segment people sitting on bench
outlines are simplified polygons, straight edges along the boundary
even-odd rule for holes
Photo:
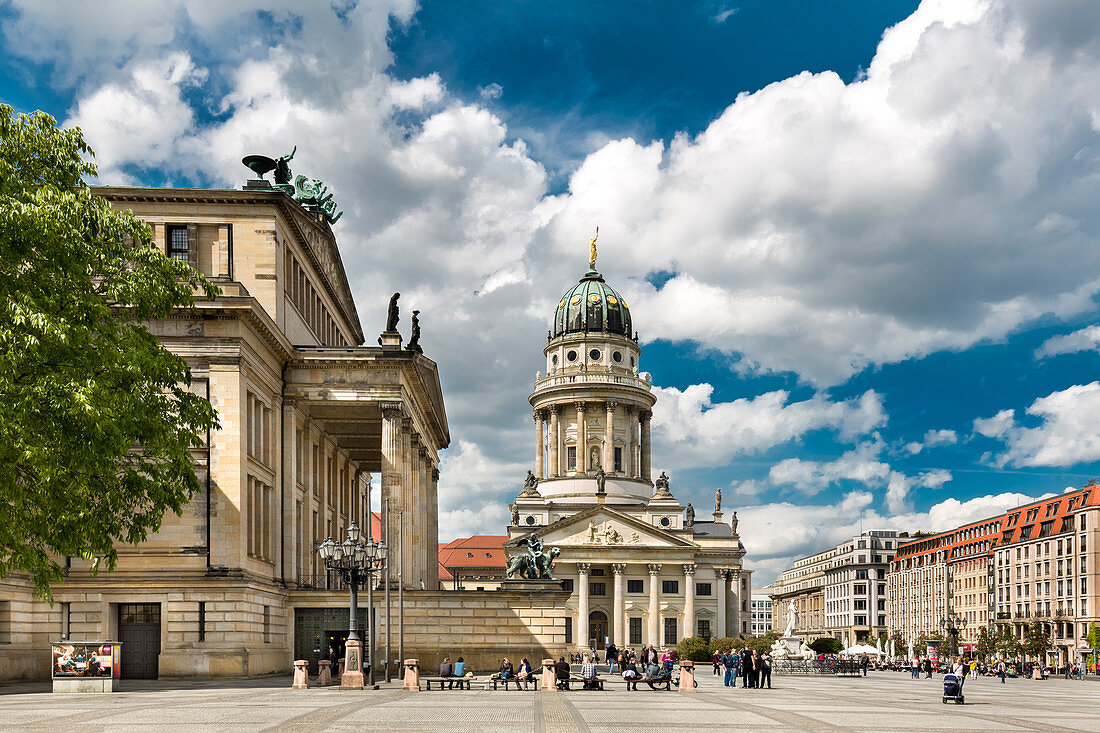
[[[454,669],[449,657],[445,657],[443,661],[440,665],[439,676],[443,678],[453,678],[454,674],[453,669]],[[453,679],[449,679],[449,685],[448,689],[453,689]],[[442,682],[440,686],[442,690]]]
[[[503,683],[506,691],[508,688],[509,681],[515,681],[515,675],[513,666],[506,656],[502,661],[497,678]],[[519,682],[516,680],[516,687],[517,691],[520,689]]]
[[[636,665],[633,657],[629,657],[623,664],[622,671],[622,677],[626,682],[628,691],[635,690],[636,692],[639,676]]]
[[[656,690],[655,684],[665,684],[667,689],[671,683],[671,672],[655,662],[651,662],[646,669],[645,680],[651,689]]]
[[[533,679],[532,674],[531,664],[525,656],[521,662],[517,671],[516,680],[517,678],[517,689],[520,682],[522,682],[524,691],[528,689],[528,682]]]
[[[582,680],[584,680],[582,689],[586,690],[597,689],[596,676],[596,666],[593,662],[591,657],[585,654],[581,675]]]
[[[571,674],[570,666],[565,660],[563,655],[555,665],[555,674],[557,681],[557,686],[559,690],[569,690],[569,681]]]

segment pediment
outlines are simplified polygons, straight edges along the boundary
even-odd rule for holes
[[[637,547],[660,548],[693,548],[695,544],[646,523],[634,517],[604,506],[597,506],[562,519],[536,532],[545,544],[567,548],[584,548],[613,547],[626,548]]]

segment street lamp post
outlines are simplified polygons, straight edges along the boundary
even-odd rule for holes
[[[951,656],[958,656],[958,636],[967,627],[967,619],[955,613],[951,613],[940,618],[940,627],[948,634],[952,641],[952,651]]]
[[[385,568],[388,551],[387,545],[368,540],[360,543],[360,529],[353,520],[347,530],[345,541],[336,544],[330,537],[320,544],[317,550],[327,569],[338,573],[348,585],[350,590],[349,607],[349,632],[345,647],[345,671],[341,678],[341,688],[363,688],[365,682],[362,667],[362,642],[358,634],[357,624],[358,586],[371,583],[371,576]],[[368,612],[368,635],[373,639],[372,614]]]

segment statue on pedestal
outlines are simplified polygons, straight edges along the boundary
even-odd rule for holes
[[[276,184],[290,184],[291,180],[291,170],[289,166],[289,162],[294,156],[296,152],[296,146],[295,146],[290,154],[281,156],[275,160],[275,165],[273,177]]]
[[[595,474],[595,476],[597,487],[597,494],[604,494],[605,490],[606,474],[601,464],[599,465]]]
[[[406,347],[407,350],[423,354],[423,350],[419,343],[421,332],[418,316],[420,310],[413,310],[411,320],[411,335]]]
[[[784,633],[784,637],[792,637],[797,626],[798,622],[798,611],[794,601],[789,601],[786,614],[787,622]]]
[[[670,491],[670,480],[666,473],[663,470],[655,482],[655,489],[654,498],[672,498],[672,495]]]
[[[535,477],[532,471],[528,470],[520,496],[523,497],[535,497],[540,495],[537,490],[537,486],[539,479]]]
[[[510,508],[511,508],[511,515],[512,525],[519,525],[519,511],[515,504],[512,504]]]
[[[693,527],[695,520],[695,511],[690,501],[687,505],[686,512],[685,527]]]
[[[399,319],[399,312],[398,301],[400,297],[400,292],[395,292],[391,297],[388,308],[386,331],[396,331]]]
[[[542,540],[533,532],[518,540],[516,544],[526,546],[527,552],[513,557],[508,566],[506,573],[507,577],[516,576],[521,579],[557,581],[552,572],[552,563],[560,554],[560,548],[552,547],[545,551]]]
[[[738,521],[737,512],[735,511],[732,516],[731,523],[732,531],[734,535],[738,535]]]
[[[717,514],[721,512],[721,488],[717,488],[715,496],[715,513]]]

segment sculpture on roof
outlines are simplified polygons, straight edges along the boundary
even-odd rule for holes
[[[399,319],[399,310],[398,301],[400,297],[400,292],[395,292],[391,297],[388,308],[387,318],[386,331],[393,332],[397,330],[397,326]]]
[[[291,179],[291,170],[289,166],[289,162],[294,156],[296,152],[296,146],[295,146],[290,154],[281,156],[275,160],[274,172],[273,176],[276,184],[289,184]]]
[[[689,502],[686,509],[686,514],[685,527],[693,527],[695,520],[695,511],[691,503]]]
[[[510,505],[511,511],[511,517],[513,525],[519,525],[519,511],[515,504]]]
[[[732,531],[734,535],[738,535],[738,520],[737,513],[738,512],[734,511],[732,516],[731,523]]]
[[[323,215],[329,224],[333,224],[341,217],[343,212],[337,212],[335,203],[325,184],[319,179],[310,179],[302,175],[298,175],[294,182],[292,197],[307,210],[316,213]]]
[[[539,479],[535,477],[532,471],[528,470],[520,496],[539,496],[537,489]]]
[[[411,336],[405,349],[419,353],[423,353],[423,350],[419,343],[421,333],[418,316],[420,310],[413,310],[411,320]]]
[[[717,488],[715,496],[715,514],[721,513],[721,488]]]
[[[596,229],[595,236],[591,238],[589,243],[590,247],[590,267],[594,269],[597,257],[597,253],[596,242],[598,238],[598,233],[599,229],[597,225]]]
[[[606,473],[602,467],[602,465],[598,465],[595,476],[597,487],[597,494],[604,494],[605,492]]]
[[[655,482],[656,491],[653,498],[672,498],[672,495],[670,491],[670,480],[666,473],[663,470]]]

